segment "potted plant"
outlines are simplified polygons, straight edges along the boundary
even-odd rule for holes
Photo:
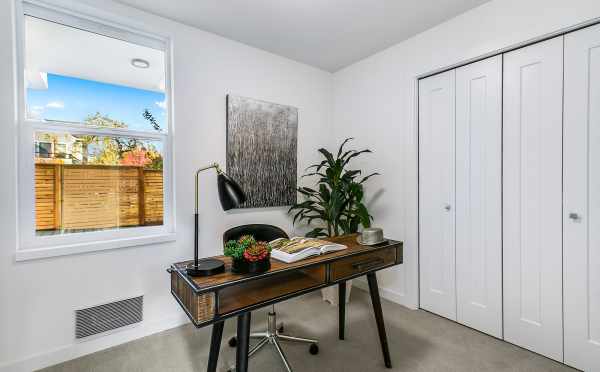
[[[244,259],[246,260],[248,267],[248,273],[257,273],[266,271],[270,269],[270,255],[271,249],[268,243],[260,241],[252,245],[247,248],[244,253]]]
[[[295,213],[293,223],[302,222],[315,227],[305,235],[309,237],[328,237],[349,234],[358,232],[359,227],[370,227],[372,217],[363,201],[364,193],[364,184],[368,179],[380,173],[373,173],[363,176],[361,170],[349,169],[351,160],[365,153],[372,153],[369,149],[359,150],[344,150],[344,146],[354,138],[347,138],[342,142],[335,156],[324,148],[318,150],[324,158],[320,163],[309,166],[306,173],[303,177],[317,176],[316,187],[300,187],[296,190],[303,196],[302,200],[290,207],[288,213]],[[324,298],[333,303],[335,296],[326,294],[332,287],[323,290]],[[350,292],[349,287],[346,292],[348,297]]]
[[[231,240],[226,243],[224,249],[224,255],[232,258],[232,271],[235,273],[258,273],[266,271],[270,269],[270,256],[271,248],[267,242],[257,242],[253,236],[249,235],[245,235],[236,240]]]

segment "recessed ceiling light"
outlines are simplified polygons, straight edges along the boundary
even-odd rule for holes
[[[131,65],[137,68],[142,68],[144,69],[149,68],[150,65],[148,61],[143,59],[137,58],[135,58],[131,60]]]

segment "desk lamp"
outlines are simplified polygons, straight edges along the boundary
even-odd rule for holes
[[[194,225],[195,229],[194,242],[194,262],[190,264],[186,267],[187,274],[191,276],[207,276],[224,272],[224,263],[220,260],[210,258],[199,260],[198,255],[198,200],[198,178],[200,172],[211,169],[215,169],[217,174],[218,193],[221,205],[224,211],[234,208],[246,201],[246,197],[243,191],[239,185],[222,171],[216,162],[211,165],[198,169],[195,174],[195,218]]]

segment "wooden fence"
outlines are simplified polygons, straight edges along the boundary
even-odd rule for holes
[[[36,230],[82,230],[163,224],[163,182],[162,171],[145,169],[137,166],[118,166],[51,164],[36,164],[35,178],[36,208]]]

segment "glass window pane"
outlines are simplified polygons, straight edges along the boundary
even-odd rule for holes
[[[36,229],[37,235],[50,235],[163,224],[163,142],[133,138],[62,133],[35,132],[35,142],[51,150],[46,153],[35,151],[35,195]]]
[[[164,51],[147,47],[25,15],[25,75],[27,109],[26,116],[31,119],[51,121],[72,122],[154,132],[167,132]],[[98,117],[107,118],[111,121],[97,121]]]

